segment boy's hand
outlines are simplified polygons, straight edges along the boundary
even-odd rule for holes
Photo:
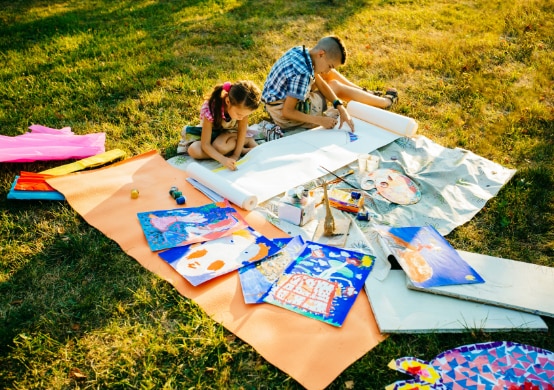
[[[340,106],[339,104],[338,109],[340,116],[340,124],[339,128],[340,130],[345,122],[350,128],[351,132],[355,131],[354,127],[354,123],[347,110],[341,105]]]
[[[323,116],[319,116],[321,117],[317,117],[320,119],[319,124],[323,127],[329,129],[334,128],[338,122],[338,120],[332,117]]]

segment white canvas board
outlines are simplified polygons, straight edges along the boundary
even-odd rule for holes
[[[480,330],[488,332],[510,331],[515,329],[526,331],[547,331],[547,326],[541,317],[532,314],[454,298],[412,290],[406,288],[406,274],[401,270],[390,270],[385,278],[381,280],[371,274],[366,281],[365,290],[368,297],[379,328],[384,333],[441,333],[462,332],[470,330]]]
[[[221,178],[238,186],[246,192],[255,195],[260,203],[281,194],[291,188],[300,185],[327,174],[321,167],[334,171],[356,160],[359,153],[368,153],[390,143],[401,136],[398,134],[370,123],[357,117],[352,117],[355,124],[355,141],[351,138],[347,125],[343,125],[343,129],[331,129],[327,130],[319,128],[302,132],[260,145],[247,154],[240,162],[236,171],[220,170],[216,172]],[[349,105],[356,109],[358,116],[370,118],[377,113],[383,121],[389,120],[390,125],[399,127],[396,132],[404,131],[407,124],[411,125],[410,130],[414,132],[417,125],[413,119],[386,111],[363,105],[352,101]]]
[[[458,285],[427,288],[422,291],[503,307],[545,316],[554,317],[554,268],[463,251],[457,251],[483,278],[486,283],[471,285]],[[416,287],[407,282],[410,289],[416,289]]]

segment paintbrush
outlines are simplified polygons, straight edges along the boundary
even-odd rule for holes
[[[319,167],[323,169],[327,172],[334,176],[341,181],[342,181],[351,187],[355,189],[359,189],[359,187],[352,184],[348,181],[346,180],[342,177],[325,168],[322,166]],[[350,171],[349,171],[344,175],[342,176],[347,176],[353,173],[353,170],[352,170]]]
[[[344,178],[350,175],[355,173],[356,172],[352,169],[348,171],[341,175],[340,176],[340,177],[330,180],[325,183],[329,184],[334,184],[341,181]],[[322,184],[315,187],[316,188],[321,187],[324,185]]]

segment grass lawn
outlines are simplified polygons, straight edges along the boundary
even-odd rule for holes
[[[166,158],[174,156],[182,125],[197,123],[199,104],[217,83],[250,78],[261,87],[272,64],[285,51],[295,45],[313,46],[321,36],[333,34],[343,38],[349,50],[349,60],[341,70],[349,79],[373,91],[396,87],[401,97],[394,110],[419,122],[419,133],[446,147],[461,147],[518,172],[475,218],[446,237],[458,249],[554,267],[554,5],[552,0],[473,1],[385,0],[224,1],[220,0],[0,0],[0,135],[22,135],[32,123],[55,128],[70,127],[77,134],[106,132],[106,149],[120,148],[130,157],[156,148]],[[209,318],[195,303],[182,297],[167,283],[140,266],[113,242],[88,224],[65,202],[6,200],[6,194],[19,171],[37,172],[66,162],[0,164],[0,389],[132,388],[149,389],[300,389],[300,384],[261,358],[255,350]],[[348,368],[328,388],[378,389],[406,377],[387,368],[388,361],[405,355],[429,360],[444,350],[464,344],[507,339],[554,351],[553,332],[487,333],[475,328],[461,334],[393,335]],[[252,117],[253,124],[268,118],[261,108]],[[554,326],[554,318],[545,318],[551,330]]]

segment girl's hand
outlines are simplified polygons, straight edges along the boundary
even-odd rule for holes
[[[232,171],[235,171],[237,168],[236,159],[230,158],[225,158],[223,162],[223,165],[227,168]]]

